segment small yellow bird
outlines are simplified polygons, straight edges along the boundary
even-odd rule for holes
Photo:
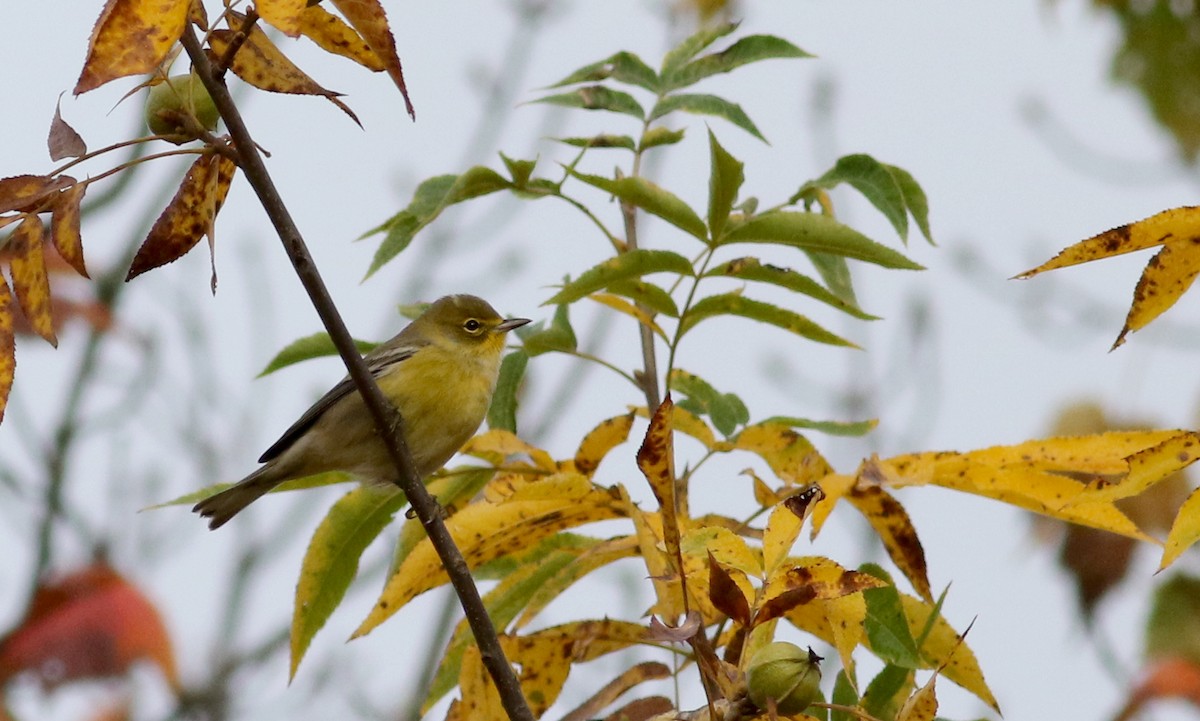
[[[507,332],[531,322],[523,318],[504,319],[485,301],[473,295],[449,295],[438,300],[394,337],[363,357],[382,392],[402,415],[404,435],[418,476],[424,479],[445,464],[479,428],[488,410],[496,385]],[[375,423],[348,376],[317,401],[259,459],[263,466],[229,488],[196,504],[192,510],[210,519],[209,529],[216,529],[262,495],[283,482],[330,471],[345,471],[370,484],[393,484],[397,476],[392,460],[377,436]]]

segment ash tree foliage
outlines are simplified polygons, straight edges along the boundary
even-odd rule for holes
[[[939,681],[957,684],[998,713],[1000,709],[962,627],[940,613],[947,592],[932,588],[918,530],[893,492],[900,487],[934,485],[979,495],[1061,520],[1154,543],[1117,505],[1191,464],[1200,451],[1196,432],[1177,430],[1117,431],[966,451],[926,451],[862,461],[857,468],[834,469],[819,450],[823,435],[863,435],[876,425],[870,420],[755,416],[753,398],[738,396],[735,378],[703,378],[692,371],[686,335],[714,319],[767,325],[796,342],[855,347],[805,313],[820,305],[865,323],[880,320],[857,303],[850,268],[863,262],[901,273],[923,270],[894,241],[917,235],[932,244],[929,202],[909,172],[868,155],[854,154],[761,200],[742,192],[748,169],[720,141],[726,134],[766,135],[735,100],[706,92],[705,80],[758,63],[811,57],[790,41],[721,24],[691,35],[655,64],[624,50],[569,73],[535,101],[605,116],[613,129],[593,136],[557,138],[564,161],[511,158],[423,181],[407,206],[364,234],[379,244],[367,276],[403,256],[446,208],[490,195],[566,203],[588,223],[610,256],[594,266],[577,268],[547,296],[544,321],[518,331],[520,345],[506,356],[487,431],[461,449],[470,461],[437,474],[427,486],[445,511],[444,524],[475,579],[495,582],[481,599],[496,633],[494,649],[466,621],[453,632],[424,701],[424,710],[450,695],[449,719],[535,718],[550,715],[576,665],[636,648],[629,665],[613,679],[578,673],[576,697],[585,699],[568,718],[673,718],[700,708],[710,718],[933,719]],[[234,178],[243,174],[257,189],[266,171],[247,143],[245,123],[223,89],[229,73],[258,90],[312,94],[354,111],[288,59],[289,40],[273,40],[264,24],[390,76],[407,101],[399,59],[379,0],[266,1],[211,18],[199,0],[108,0],[95,27],[76,94],[129,75],[148,75],[141,86],[162,85],[148,136],[129,143],[175,144],[136,162],[183,154],[196,157],[129,268],[129,279],[177,259],[208,238]],[[406,493],[354,487],[333,504],[312,534],[295,589],[290,670],[295,675],[313,638],[340,607],[365,549],[398,524],[399,538],[380,593],[354,633],[355,638],[402,617],[410,600],[449,581],[450,564],[424,531],[429,519],[405,518]],[[54,343],[49,258],[58,257],[84,275],[79,203],[89,185],[129,169],[122,165],[80,180],[66,173],[112,149],[91,152],[56,112],[50,132],[51,158],[71,160],[49,172],[0,179],[0,224],[14,226],[3,242],[10,278],[0,281],[0,397],[13,382],[14,319],[23,314],[31,331]],[[555,354],[583,358],[626,380],[628,389],[571,450],[540,448],[520,436],[516,421],[523,377]],[[613,608],[547,628],[538,615],[561,594],[614,563],[635,567],[652,601],[644,616],[620,619]],[[865,517],[892,565],[849,568],[835,559],[805,553],[801,533],[816,537],[837,512]],[[600,304],[640,334],[642,367],[634,369],[581,349],[570,311],[582,303]],[[677,152],[686,133],[707,135],[707,201],[696,208],[641,172],[649,156]],[[692,504],[692,489],[727,481],[706,466],[716,456],[740,456],[770,470],[735,488],[752,495],[757,509],[745,518]],[[857,191],[888,221],[897,238],[874,239],[839,221],[829,191],[843,185]],[[1138,223],[1094,245],[1130,250],[1162,242],[1186,264],[1188,248]],[[1191,499],[1181,509],[1162,556],[1164,568],[1200,536],[1200,513]],[[309,336],[282,350],[265,373],[334,351],[336,333]],[[14,649],[26,627],[0,645],[0,679],[37,665]],[[814,650],[805,655],[778,653],[773,643],[783,625],[800,631]],[[671,699],[641,690],[641,684],[673,675],[684,681],[685,695]],[[634,458],[639,473],[615,478],[604,472],[605,459],[616,453]],[[146,651],[176,684],[169,647],[157,642]],[[347,481],[343,475],[328,474],[285,485],[279,492]],[[1090,246],[1037,272],[1103,254]],[[855,662],[869,654],[883,663],[869,679]],[[130,658],[113,668],[85,669],[76,676],[123,674]],[[622,530],[604,538],[588,531],[599,520]],[[1176,269],[1171,287],[1186,287],[1196,272]],[[174,502],[191,503],[225,488],[215,485]],[[641,232],[645,213],[662,220],[653,235]],[[701,450],[686,456],[675,445],[682,434]],[[1145,308],[1120,336],[1153,318]],[[214,103],[230,134],[216,135]]]

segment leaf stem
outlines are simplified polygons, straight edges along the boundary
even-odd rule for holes
[[[399,474],[400,484],[437,552],[457,594],[480,651],[483,663],[493,678],[505,711],[512,721],[535,721],[522,692],[518,679],[500,647],[499,640],[467,565],[443,522],[440,508],[424,487],[414,470],[413,463],[402,433],[403,419],[384,396],[368,369],[326,288],[314,261],[259,152],[227,88],[213,73],[213,69],[191,26],[187,24],[180,41],[192,61],[194,70],[212,97],[233,139],[241,168],[269,217],[300,280],[345,364],[357,390],[374,420],[381,439]]]

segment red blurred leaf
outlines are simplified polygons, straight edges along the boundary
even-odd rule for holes
[[[74,179],[64,176],[55,177],[31,175],[21,175],[0,179],[0,213],[8,212],[14,210],[22,210],[33,211],[36,203],[57,191],[75,182]]]
[[[1144,672],[1141,682],[1132,690],[1124,708],[1115,716],[1114,721],[1125,721],[1135,716],[1147,702],[1152,700],[1173,698],[1188,701],[1194,706],[1200,708],[1200,666],[1189,660],[1181,658],[1164,658],[1152,663]]]
[[[193,0],[108,0],[91,34],[87,56],[81,75],[74,89],[74,94],[79,95],[117,78],[151,72],[157,67],[180,37],[187,21]]]
[[[67,158],[73,158],[83,156],[87,151],[86,145],[81,136],[68,124],[64,121],[61,115],[61,96],[60,96],[48,135],[48,147],[51,160],[58,161]]]
[[[17,628],[0,642],[0,685],[17,674],[32,671],[48,689],[73,680],[105,678],[124,674],[136,661],[147,660],[158,666],[173,689],[178,689],[179,683],[170,641],[156,608],[139,590],[106,565],[101,563],[39,587]]]
[[[126,279],[128,281],[144,272],[177,260],[194,247],[203,236],[211,234],[214,222],[230,186],[236,167],[233,161],[215,153],[203,155],[195,161],[187,173],[174,197],[155,223],[134,259]]]
[[[15,370],[15,344],[13,324],[14,317],[13,308],[13,297],[6,281],[0,275],[0,421],[2,421],[11,389]]]
[[[409,116],[415,119],[415,111],[407,90],[393,36],[380,0],[329,0],[360,35],[375,54],[383,61],[384,67],[403,96]]]
[[[301,70],[276,46],[258,25],[253,25],[242,46],[233,56],[230,68],[237,76],[254,87],[271,92],[322,96],[334,104],[361,126],[357,116],[339,99],[340,93],[326,89]],[[228,11],[230,26],[236,25],[239,29],[214,30],[210,35],[210,46],[214,62],[225,57],[234,39],[240,36],[243,15]]]
[[[41,217],[34,215],[27,215],[10,235],[8,245],[11,252],[10,268],[14,290],[22,310],[33,331],[55,347],[57,343],[51,311],[50,287],[45,264],[43,242],[45,231]]]
[[[89,277],[83,258],[81,235],[81,202],[87,187],[83,184],[77,183],[59,194],[52,209],[51,232],[53,243],[60,257],[85,278]]]

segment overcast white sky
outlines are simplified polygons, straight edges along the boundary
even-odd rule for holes
[[[1109,18],[1077,2],[962,3],[913,0],[905,3],[809,1],[745,3],[743,32],[782,35],[820,59],[763,63],[707,86],[742,104],[772,143],[769,147],[717,119],[709,124],[728,150],[746,162],[746,193],[777,203],[844,153],[865,152],[911,171],[929,195],[937,249],[913,236],[907,253],[930,269],[917,275],[864,269],[856,276],[863,307],[886,318],[869,326],[815,314],[868,348],[866,354],[820,347],[776,332],[717,321],[688,338],[681,365],[746,398],[753,416],[845,417],[832,392],[854,386],[881,421],[880,433],[863,441],[813,439],[846,472],[863,456],[1013,443],[1045,433],[1056,408],[1084,396],[1100,399],[1112,413],[1174,427],[1195,424],[1196,298],[1187,297],[1158,324],[1109,354],[1145,255],[1018,282],[1005,280],[1081,238],[1195,200],[1194,177],[1173,164],[1174,148],[1133,94],[1108,83],[1108,62],[1118,33]],[[504,199],[446,219],[455,234],[450,254],[414,298],[406,257],[360,285],[376,241],[350,242],[403,205],[420,178],[464,169],[465,139],[480,122],[480,77],[518,71],[500,57],[514,32],[512,3],[387,3],[418,118],[412,124],[388,79],[306,50],[296,57],[321,83],[344,93],[367,129],[362,132],[320,99],[257,97],[244,110],[353,333],[381,339],[399,328],[393,305],[467,290],[487,297],[504,312],[543,319],[550,285],[608,250],[586,225],[559,208]],[[998,504],[927,488],[902,494],[926,546],[934,588],[953,583],[945,613],[959,629],[978,616],[969,640],[1008,718],[1104,719],[1121,706],[1120,687],[1109,678],[1075,618],[1071,591],[1048,550],[1034,546],[1024,517]],[[169,477],[165,496],[240,476],[282,428],[341,373],[334,363],[314,363],[258,382],[251,379],[280,345],[319,326],[247,185],[237,181],[218,224],[219,293],[211,298],[203,250],[147,278],[128,298],[119,322],[132,333],[157,330],[172,317],[160,304],[180,303],[222,339],[213,403],[243,421],[248,406],[260,413],[248,433],[218,432],[220,478]],[[0,63],[6,102],[0,176],[49,169],[43,142],[58,93],[73,87],[99,1],[59,0],[52,15],[42,3],[8,3]],[[205,657],[222,570],[240,531],[212,535],[177,508],[133,517],[109,497],[97,503],[102,523],[168,527],[179,559],[138,577],[162,603],[179,647],[185,679]],[[561,3],[537,33],[522,37],[530,64],[517,98],[522,101],[577,67],[627,48],[655,65],[671,39],[655,3]],[[422,600],[367,639],[340,647],[370,603],[374,582],[338,613],[313,647],[357,669],[375,700],[387,700],[405,666],[394,659],[442,598]],[[73,366],[83,333],[64,333],[57,353],[21,338],[15,409],[37,428],[41,408],[57,408],[57,384]],[[539,136],[626,128],[624,118],[548,118],[540,105],[505,114],[495,147],[514,157],[541,155],[545,169],[563,154]],[[593,383],[540,440],[559,457],[572,453],[580,434],[639,398],[596,373]],[[1134,570],[1139,582],[1102,605],[1098,623],[1124,665],[1137,663],[1147,584],[1158,557],[1148,548]],[[63,102],[63,114],[95,148],[126,136],[140,111],[135,101],[112,109],[131,81]],[[660,182],[697,204],[707,191],[704,121],[680,117],[690,127],[686,144],[655,169]],[[266,626],[288,616],[303,534],[276,550],[282,558],[256,604]],[[294,715],[281,661],[255,681],[247,719]],[[533,395],[520,420],[535,428],[568,368],[555,358],[539,358],[530,367]],[[835,519],[812,550],[852,565],[865,559],[860,525]],[[162,468],[162,450],[95,440],[81,468],[138,468],[143,452]],[[83,230],[88,259],[99,268],[126,242],[127,226],[113,215]],[[0,565],[0,628],[18,615],[30,566],[23,559]],[[900,243],[876,211],[850,195],[837,195],[842,218],[893,248]],[[0,463],[26,463],[29,436],[13,432],[11,414],[0,434]],[[983,713],[978,702],[944,684],[943,716],[966,719]],[[188,374],[169,348],[156,413],[170,410],[170,379]],[[629,366],[636,356],[632,334],[620,328],[612,334],[611,355]],[[1031,103],[1042,107],[1060,130],[1052,139],[1023,112]],[[911,351],[909,318],[918,311],[929,323],[921,347]],[[15,531],[5,546],[28,539],[28,520],[0,511]],[[646,224],[649,245],[676,243],[661,224]],[[630,483],[632,463],[614,462],[605,481]],[[717,485],[747,488],[716,473],[709,502],[726,502]],[[829,112],[813,110],[821,88],[831,88]],[[491,146],[472,162],[499,163]],[[565,606],[551,618],[563,621],[579,611]],[[1096,154],[1071,150],[1063,136]]]

